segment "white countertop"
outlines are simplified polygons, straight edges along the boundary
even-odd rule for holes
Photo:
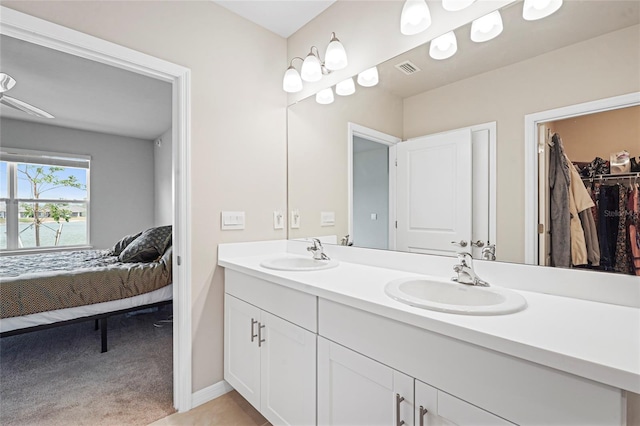
[[[526,298],[528,306],[524,311],[506,315],[478,316],[443,313],[409,306],[388,297],[384,291],[385,283],[398,278],[426,275],[341,261],[338,267],[326,270],[298,272],[269,270],[260,266],[261,261],[278,253],[273,252],[244,256],[220,250],[218,265],[288,287],[454,338],[635,393],[640,393],[640,309],[636,308],[513,289]]]

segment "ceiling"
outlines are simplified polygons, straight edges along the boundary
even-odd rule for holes
[[[152,140],[159,136],[171,127],[172,113],[172,87],[169,83],[117,68],[2,35],[0,39],[0,71],[10,75],[17,81],[16,85],[5,94],[31,104],[54,115],[55,119],[43,119],[16,110],[3,104],[0,109],[1,117],[131,137]]]
[[[283,0],[279,1],[269,0],[254,0],[250,1],[240,0],[213,0],[214,2],[243,17],[285,38],[290,36],[334,3],[337,0]]]
[[[430,58],[428,51],[429,47],[428,43],[411,50],[379,65],[380,87],[403,98],[411,96],[495,69],[512,64],[595,37],[640,23],[640,1],[612,1],[574,0],[564,2],[562,8],[552,15],[544,19],[536,21],[527,21],[522,18],[522,2],[514,3],[501,10],[504,24],[503,33],[493,40],[483,43],[475,43],[470,40],[470,25],[466,25],[455,31],[459,51],[451,58],[439,61]],[[422,70],[407,76],[394,66],[408,60]]]

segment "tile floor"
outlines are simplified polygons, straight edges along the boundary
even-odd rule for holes
[[[224,395],[195,408],[185,413],[176,413],[168,416],[153,423],[149,426],[258,426],[272,426],[269,422],[243,398],[236,391],[232,391]]]

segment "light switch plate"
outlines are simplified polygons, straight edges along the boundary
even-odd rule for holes
[[[320,221],[320,225],[323,226],[331,226],[335,225],[335,212],[321,212],[320,217],[321,215]]]
[[[377,214],[375,213],[371,213],[371,220],[377,220]]]
[[[299,210],[296,209],[291,211],[291,229],[299,229],[300,227],[300,215]]]
[[[284,219],[283,215],[281,211],[274,211],[273,214],[274,225],[274,229],[278,230],[279,229],[283,229],[284,227]]]
[[[241,211],[223,211],[221,214],[221,230],[241,230],[245,228],[245,212]]]

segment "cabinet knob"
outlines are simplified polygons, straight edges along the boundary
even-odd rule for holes
[[[396,426],[401,426],[405,424],[405,420],[401,420],[400,405],[405,399],[405,398],[401,396],[397,392],[396,397]]]
[[[259,336],[256,333],[255,335],[254,327],[256,323],[258,323],[259,322],[252,318],[251,319],[251,342],[254,342],[254,339]]]

